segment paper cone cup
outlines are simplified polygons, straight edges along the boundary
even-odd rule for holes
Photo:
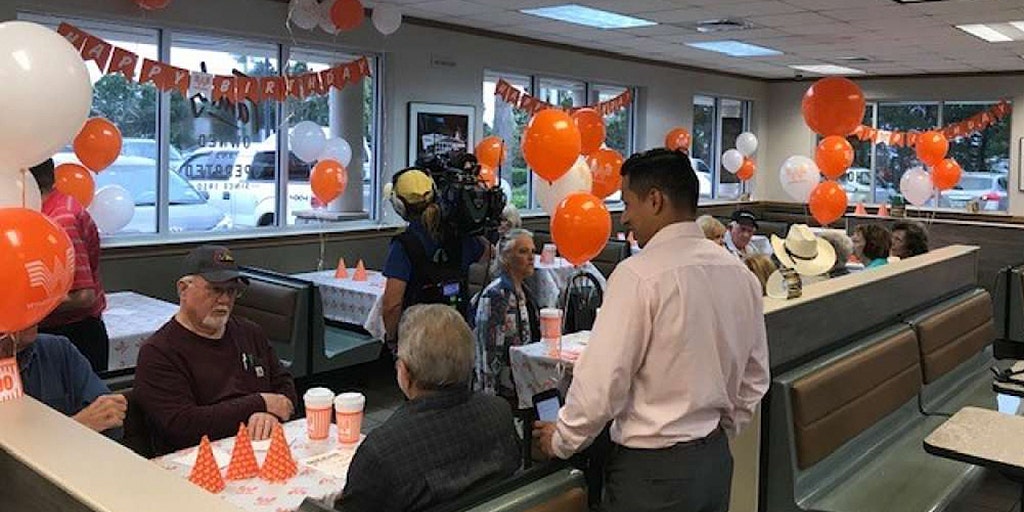
[[[353,277],[353,281],[367,281],[368,277],[363,261],[360,259],[354,272]]]
[[[203,436],[199,448],[196,462],[192,469],[189,478],[191,482],[215,494],[224,490],[225,484],[214,456],[210,442],[207,436]]]
[[[256,477],[259,472],[259,467],[254,452],[248,432],[244,424],[240,424],[238,433],[235,439],[235,443],[226,476],[226,480],[241,480]]]
[[[335,278],[340,279],[344,279],[348,277],[348,273],[344,258],[339,258],[338,266],[337,266],[335,274]]]
[[[280,425],[275,425],[271,438],[271,442],[269,450],[263,466],[260,471],[259,475],[261,479],[271,482],[284,482],[297,475],[297,465],[290,451],[290,448],[284,436],[283,430]]]

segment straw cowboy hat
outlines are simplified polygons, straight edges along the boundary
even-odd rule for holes
[[[795,269],[800,275],[813,276],[823,274],[827,272],[834,266],[836,258],[835,250],[829,242],[816,236],[806,224],[797,224],[791,226],[785,239],[772,234],[771,241],[775,255],[784,267]]]

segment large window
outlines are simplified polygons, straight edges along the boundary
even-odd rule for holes
[[[512,204],[521,209],[536,208],[532,195],[532,175],[522,155],[520,141],[522,133],[529,121],[529,115],[494,96],[496,85],[500,78],[522,92],[535,95],[542,101],[564,108],[594,105],[611,99],[626,91],[625,87],[574,80],[487,71],[483,80],[484,126],[484,136],[494,135],[502,138],[508,146],[508,156],[500,177],[508,181],[513,191]],[[605,145],[627,157],[633,152],[633,104],[626,108],[605,117],[607,135]],[[606,200],[612,202],[621,200],[617,192]]]
[[[960,164],[964,172],[962,180],[954,189],[938,194],[938,208],[964,208],[969,201],[977,200],[984,211],[1005,211],[1008,207],[1007,182],[1010,152],[1010,115],[983,130],[951,141],[948,155]],[[850,170],[841,179],[851,201],[886,202],[899,192],[899,182],[905,171],[922,165],[913,147],[894,147],[880,143],[874,145],[851,138],[856,152],[856,159]],[[994,106],[995,102],[900,102],[868,104],[865,113],[864,124],[881,130],[902,132],[925,131],[965,120]],[[936,206],[933,198],[924,206]]]
[[[744,186],[735,175],[726,171],[720,164],[721,155],[725,150],[733,148],[738,135],[750,129],[750,102],[735,99],[696,95],[693,102],[693,116],[691,158],[700,183],[701,198],[738,199],[744,192]]]
[[[92,116],[104,116],[120,127],[124,140],[121,157],[108,169],[96,176],[97,186],[120,185],[130,193],[136,205],[133,221],[112,236],[236,230],[273,229],[293,224],[302,212],[318,207],[344,212],[329,218],[338,220],[368,218],[375,209],[376,170],[375,155],[379,112],[376,82],[378,60],[366,55],[373,76],[362,79],[359,83],[301,100],[289,97],[288,102],[214,99],[199,91],[161,93],[151,84],[141,85],[118,74],[104,75],[95,63],[87,63],[94,83]],[[352,62],[364,55],[301,48],[249,39],[238,39],[186,31],[146,29],[95,21],[23,14],[18,17],[54,28],[63,20],[139,56],[138,74],[142,59],[159,60],[190,71],[201,71],[214,75],[254,78],[321,71],[335,65]],[[319,123],[328,137],[344,137],[352,148],[353,159],[349,166],[358,178],[348,181],[354,192],[340,205],[318,205],[311,197],[309,182],[310,165],[289,154],[279,156],[278,147],[288,147],[288,128],[305,119]],[[75,159],[70,147],[54,156],[58,164]],[[282,58],[290,58],[282,67]]]

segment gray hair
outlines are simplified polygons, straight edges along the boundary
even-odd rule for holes
[[[513,204],[507,204],[504,208],[501,215],[503,220],[508,222],[511,229],[518,229],[522,227],[522,220],[518,210]]]
[[[853,243],[850,237],[843,233],[835,231],[824,231],[819,236],[830,243],[834,248],[836,255],[836,261],[830,271],[845,267],[853,251]]]
[[[505,268],[512,255],[517,242],[523,238],[528,238],[533,241],[533,233],[524,229],[512,229],[505,234],[499,242],[497,259],[500,268]]]
[[[466,322],[454,308],[444,305],[435,304],[413,306],[405,311],[400,320],[398,346],[398,359],[403,361],[410,375],[410,379],[421,389],[430,390],[461,384],[468,384],[474,368],[475,345],[472,333]]]

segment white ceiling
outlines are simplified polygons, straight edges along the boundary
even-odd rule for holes
[[[792,78],[797,72],[787,66],[795,64],[837,64],[858,68],[872,75],[903,75],[1023,71],[1024,42],[987,43],[952,27],[957,24],[1024,20],[1024,0],[948,0],[902,5],[892,0],[383,0],[387,3],[401,4],[405,15],[534,39],[761,78]],[[633,29],[600,30],[521,14],[518,9],[564,4],[576,3],[648,19],[660,25]],[[785,53],[775,57],[736,58],[685,46],[686,42],[733,39],[773,48]],[[720,18],[743,19],[754,26],[748,30],[702,34],[693,29],[693,23]],[[842,57],[867,57],[869,62],[845,62]],[[368,8],[378,2],[366,1]]]

